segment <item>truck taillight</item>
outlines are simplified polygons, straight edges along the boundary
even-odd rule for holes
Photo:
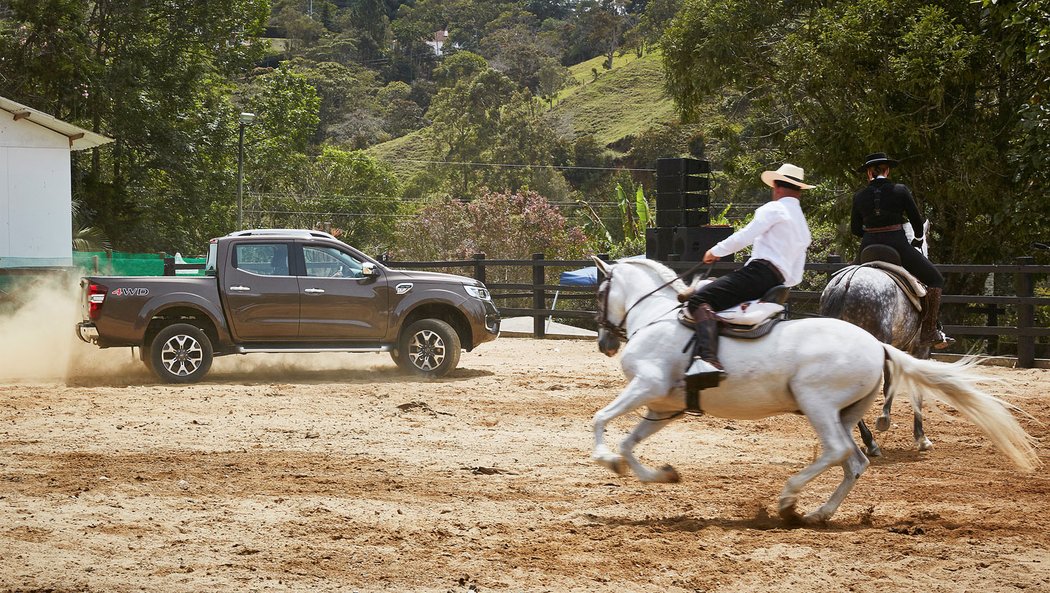
[[[92,283],[88,287],[88,295],[87,293],[89,319],[93,320],[97,320],[100,314],[100,310],[105,300],[108,290],[106,286]]]

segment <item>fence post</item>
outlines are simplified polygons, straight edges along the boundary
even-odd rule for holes
[[[829,254],[826,258],[826,263],[831,264],[839,264],[843,263],[842,256],[837,254]],[[826,274],[825,285],[830,281],[835,272],[830,271]]]
[[[533,310],[545,309],[545,292],[541,287],[545,282],[545,269],[543,263],[544,257],[544,253],[535,253],[531,255],[533,260],[532,269],[533,299]],[[540,338],[544,338],[546,333],[546,329],[544,321],[544,316],[535,312],[533,313],[534,329],[534,336]]]
[[[175,276],[175,262],[174,257],[168,256],[163,257],[163,272],[164,276]]]
[[[1017,339],[1017,367],[1022,368],[1030,368],[1034,367],[1035,349],[1035,337],[1030,335],[1019,335]],[[1017,297],[1034,297],[1034,285],[1031,275],[1024,270],[1020,270],[1014,275],[1015,291]],[[1035,305],[1031,304],[1019,304],[1017,315],[1017,328],[1022,331],[1030,329],[1034,326]],[[1026,256],[1017,258],[1017,265],[1022,266],[1032,265],[1034,258]]]
[[[474,266],[474,278],[483,284],[486,283],[486,268],[484,262],[486,255],[483,253],[473,254]]]

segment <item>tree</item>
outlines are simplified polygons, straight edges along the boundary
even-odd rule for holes
[[[246,184],[253,190],[263,192],[295,185],[308,160],[305,153],[320,121],[318,116],[321,100],[315,88],[304,75],[283,67],[256,79],[247,100],[248,108],[257,115],[256,121],[246,130]]]
[[[584,256],[585,238],[582,230],[571,225],[559,209],[535,192],[493,192],[485,190],[469,201],[449,200],[433,203],[422,208],[417,217],[406,219],[398,225],[397,236],[405,238],[396,248],[396,257],[403,259],[439,260],[468,258],[477,253],[484,253],[492,259],[527,259],[534,253],[545,253],[549,257],[570,259]],[[513,274],[515,270],[507,269],[504,274]]]
[[[381,252],[389,245],[394,225],[401,208],[398,184],[390,168],[377,162],[362,151],[348,151],[325,145],[315,158],[297,160],[299,167],[295,175],[283,180],[281,185],[262,192],[253,190],[251,194],[253,209],[259,211],[252,220],[255,227],[319,228],[331,232],[341,239],[369,252]]]
[[[433,122],[429,132],[437,158],[446,161],[464,163],[483,162],[492,145],[492,139],[498,136],[502,109],[513,93],[514,85],[506,76],[494,70],[487,69],[469,78],[461,79],[452,86],[440,90],[431,105],[427,117]],[[479,178],[476,172],[470,165],[450,165],[460,169],[461,191],[465,194],[469,192],[471,180]]]
[[[541,63],[537,76],[538,83],[537,88],[538,93],[543,99],[547,101],[550,108],[553,108],[553,101],[555,96],[564,88],[575,82],[569,70],[552,58],[545,58]]]

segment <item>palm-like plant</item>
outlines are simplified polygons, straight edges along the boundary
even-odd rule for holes
[[[107,251],[112,248],[109,239],[99,227],[86,225],[87,210],[83,203],[75,197],[71,202],[73,226],[72,233],[72,250],[77,251]]]

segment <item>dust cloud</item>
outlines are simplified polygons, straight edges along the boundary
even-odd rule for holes
[[[79,290],[75,280],[62,277],[27,279],[17,283],[9,292],[10,300],[0,314],[0,381],[25,381],[62,379],[66,374],[75,341],[74,328],[80,313],[78,300]]]

